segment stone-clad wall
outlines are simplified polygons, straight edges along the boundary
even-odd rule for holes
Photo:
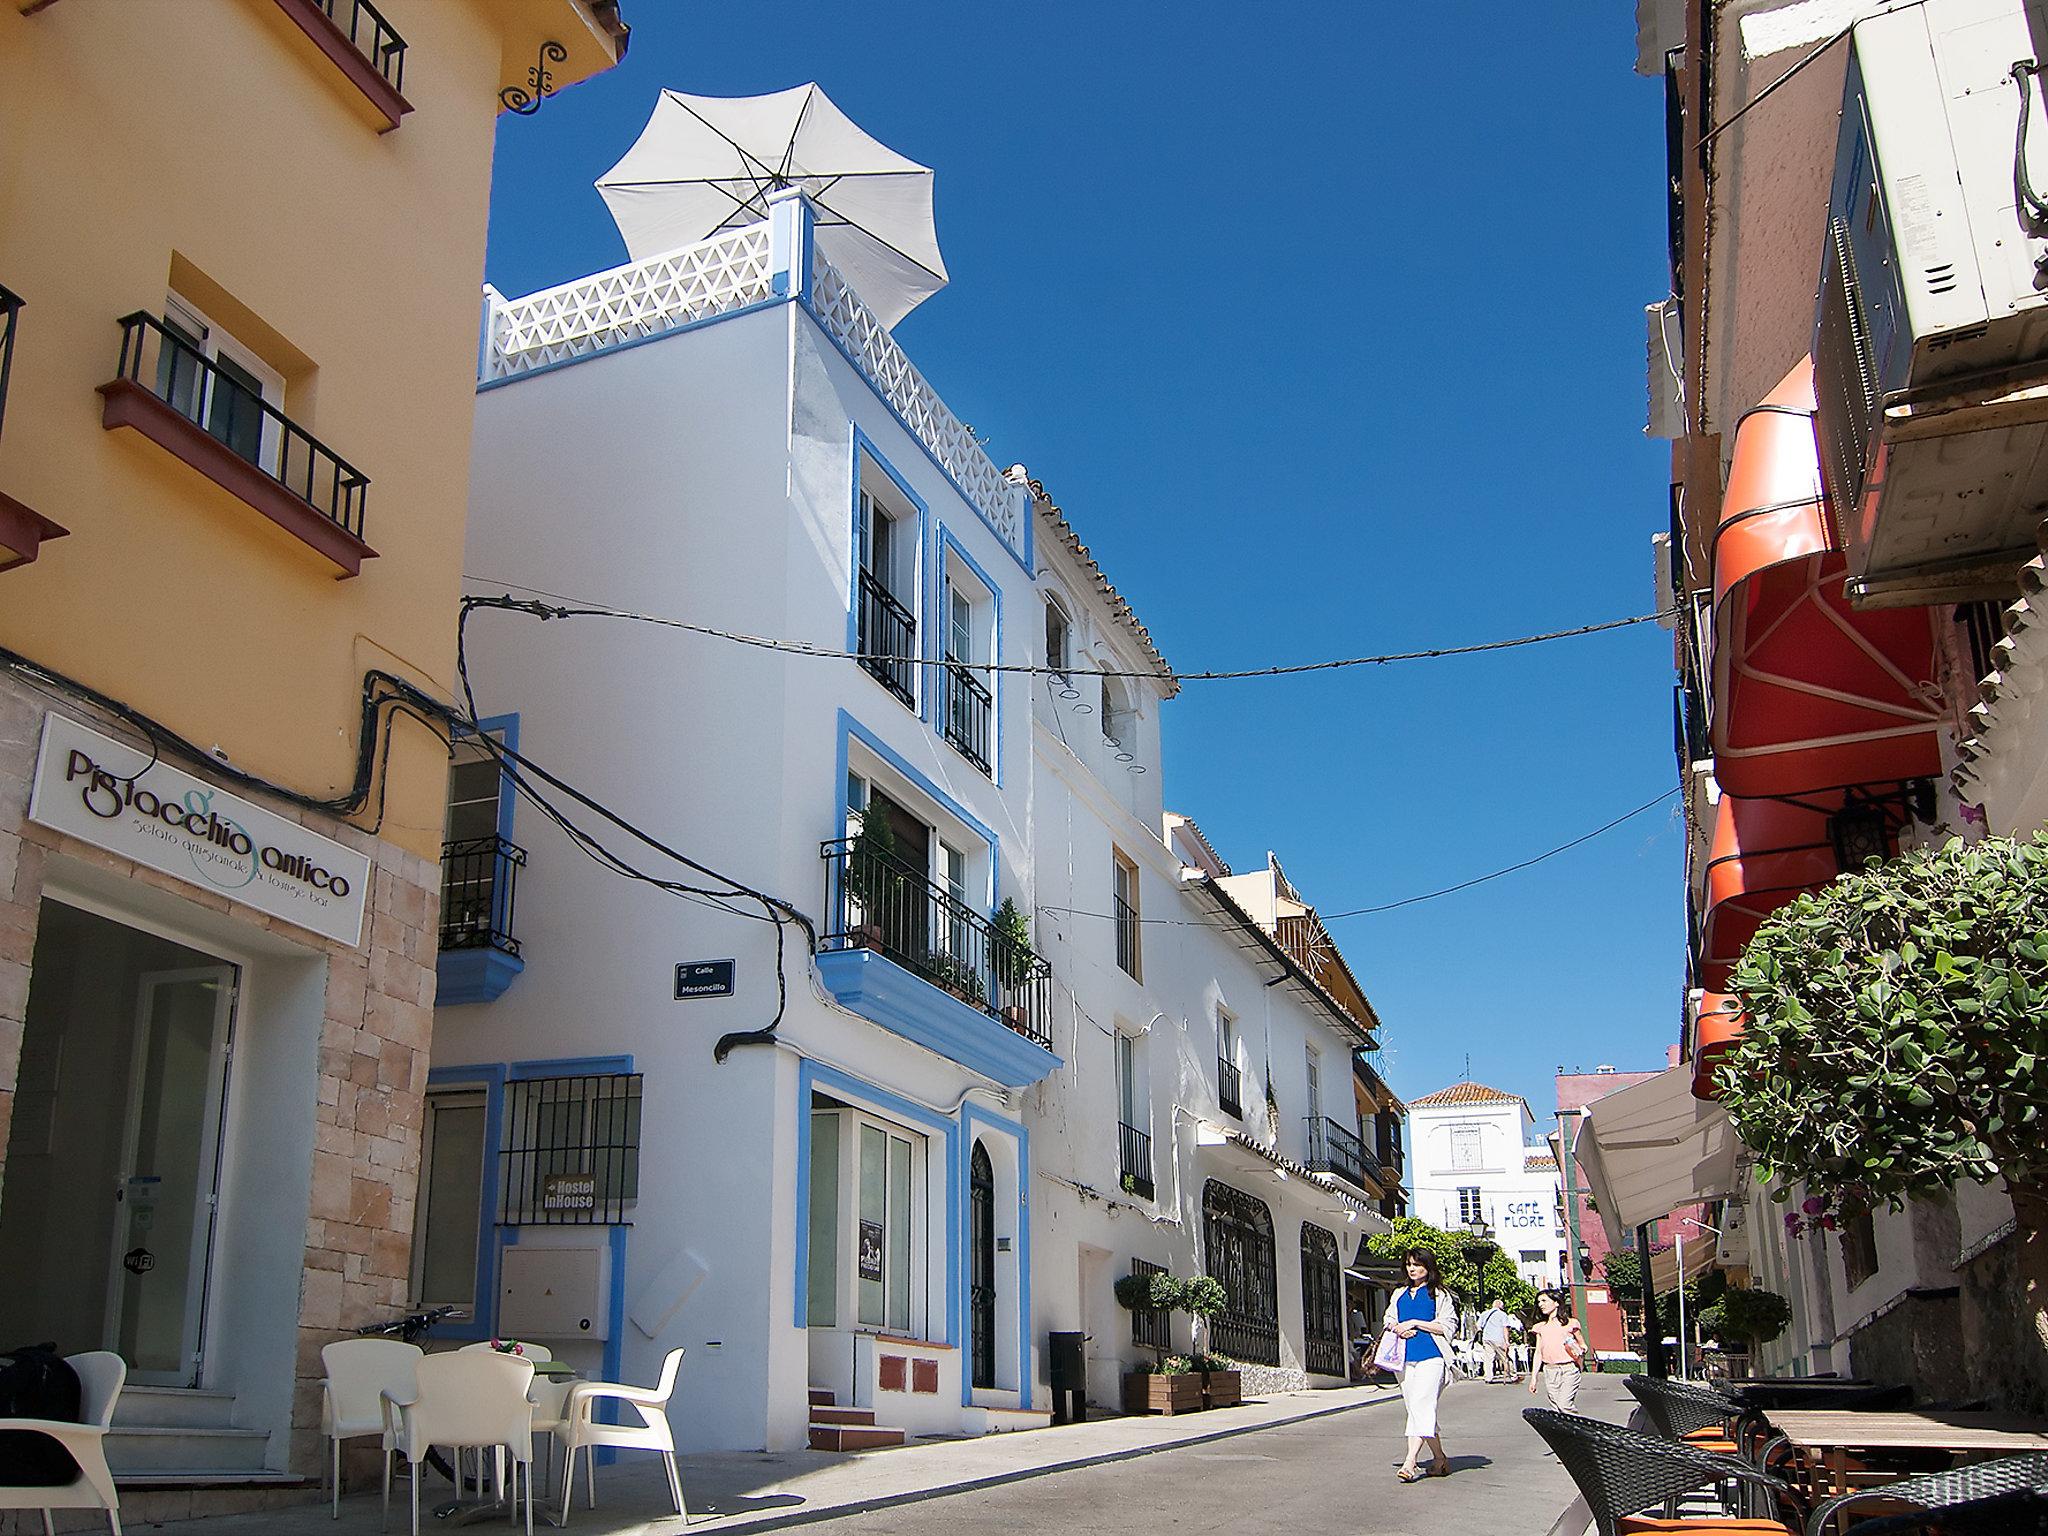
[[[216,892],[190,885],[27,822],[27,804],[43,717],[54,706],[104,730],[108,723],[66,707],[0,673],[0,1191],[4,1191],[6,1138],[12,1115],[37,924],[48,859],[56,853],[275,934],[328,961],[316,1081],[306,1095],[316,1121],[301,1282],[290,1467],[309,1476],[318,1473],[323,1454],[319,1431],[320,1347],[356,1325],[390,1316],[406,1303],[435,986],[439,867],[332,817],[265,800],[266,808],[368,854],[375,868],[364,942],[352,949],[235,905]],[[202,1493],[190,1495],[200,1513],[212,1509]]]

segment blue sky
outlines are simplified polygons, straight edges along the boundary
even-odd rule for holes
[[[1636,76],[1630,8],[1561,3],[1411,6],[806,3],[717,7],[628,0],[633,48],[625,65],[500,128],[488,277],[513,296],[619,262],[624,248],[590,184],[635,138],[661,88],[740,96],[815,80],[868,132],[937,170],[937,226],[953,283],[900,325],[897,337],[1000,464],[1022,460],[1046,483],[1177,668],[1235,667],[1502,638],[1645,612],[1653,605],[1650,538],[1665,522],[1668,445],[1644,438],[1644,304],[1664,295],[1661,86]],[[1166,793],[1240,869],[1276,850],[1297,887],[1327,912],[1397,900],[1518,861],[1595,827],[1672,785],[1669,632],[1646,626],[1526,650],[1281,681],[1190,683],[1167,713]],[[1470,1072],[1551,1112],[1555,1068],[1658,1065],[1676,1032],[1683,945],[1680,826],[1664,808],[1540,867],[1443,900],[1332,925],[1386,1023],[1383,1066],[1398,1092],[1418,1097]]]

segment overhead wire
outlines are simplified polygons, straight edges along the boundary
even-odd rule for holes
[[[1176,672],[1170,669],[1091,668],[1030,663],[976,663],[974,671],[1076,678],[1140,679],[1178,683],[1269,678],[1503,651],[1655,623],[1676,614],[1674,609],[1491,641],[1246,668]],[[846,650],[805,641],[763,636],[659,615],[629,610],[528,586],[465,575],[465,580],[505,590],[503,597],[464,596],[464,605],[520,611],[545,619],[585,617],[609,618],[669,628],[754,648],[816,658],[931,668],[952,666],[946,658]],[[511,597],[514,591],[532,594],[527,600]]]

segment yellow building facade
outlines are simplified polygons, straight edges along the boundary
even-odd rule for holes
[[[0,1147],[0,1310],[12,1336],[122,1353],[129,1371],[121,1423],[191,1433],[115,1436],[111,1456],[132,1492],[224,1479],[287,1490],[319,1467],[319,1346],[406,1304],[437,943],[449,753],[445,726],[380,700],[406,686],[451,700],[494,122],[618,61],[626,35],[609,0],[0,0]]]

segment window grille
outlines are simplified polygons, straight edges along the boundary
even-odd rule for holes
[[[1271,1210],[1263,1201],[1213,1179],[1205,1184],[1203,1196],[1204,1249],[1207,1273],[1223,1285],[1227,1298],[1224,1309],[1211,1321],[1210,1342],[1218,1353],[1252,1363],[1279,1365],[1276,1254]]]
[[[522,1080],[507,1084],[505,1099],[505,1141],[501,1150],[500,1223],[506,1225],[626,1225],[626,1209],[638,1199],[643,1075],[635,1073],[586,1075]]]
[[[1133,1344],[1168,1353],[1172,1347],[1171,1312],[1135,1308],[1132,1312],[1132,1340]],[[1134,1258],[1131,1264],[1132,1276],[1148,1276],[1167,1273],[1165,1267]]]

